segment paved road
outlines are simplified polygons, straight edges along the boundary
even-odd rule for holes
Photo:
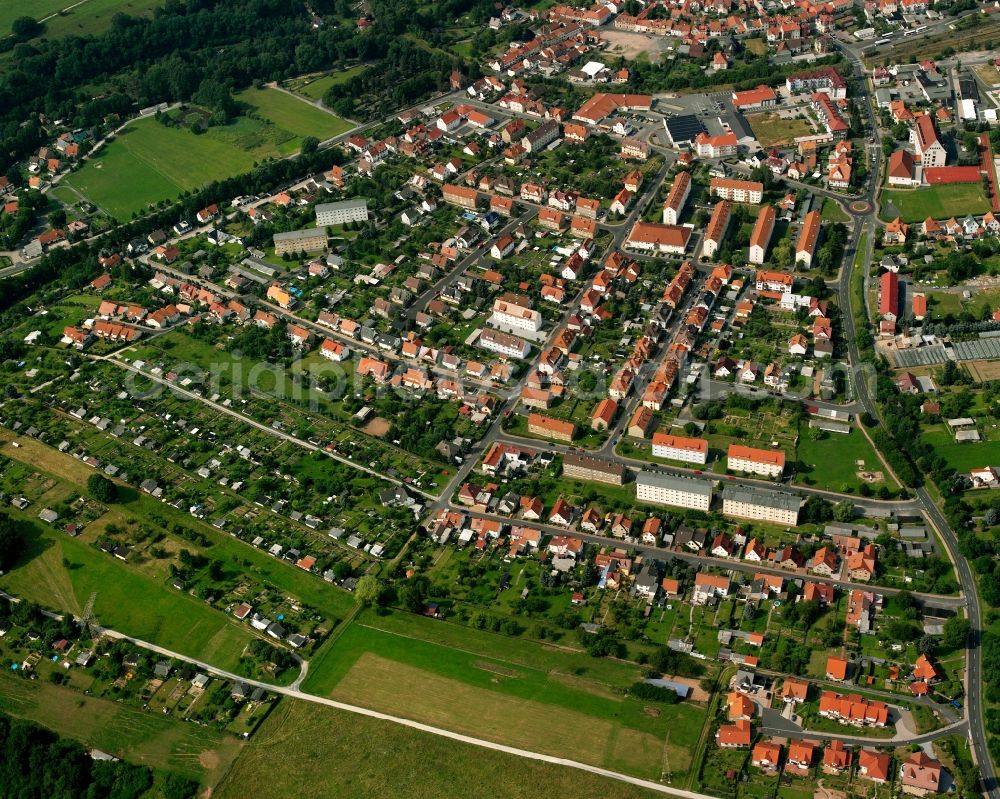
[[[691,468],[644,460],[616,454],[612,460],[625,465],[633,474],[643,470],[654,471],[715,483],[727,480],[743,485],[787,491],[807,496],[815,496],[835,502],[849,499],[864,515],[885,516],[893,513],[916,512],[922,508],[918,500],[879,500],[804,486],[791,486],[787,484],[744,476],[729,477]],[[547,450],[564,454],[571,451],[583,451],[578,448],[563,444],[524,438],[501,431],[496,440],[539,450]]]
[[[463,512],[471,517],[494,520],[507,524],[513,524],[539,530],[548,535],[558,535],[579,539],[596,546],[620,546],[650,558],[664,561],[679,560],[696,566],[713,567],[749,574],[757,573],[780,576],[786,579],[803,579],[814,582],[832,584],[845,591],[855,589],[875,592],[886,595],[895,595],[904,589],[889,588],[808,573],[803,570],[787,570],[742,560],[721,558],[649,545],[638,541],[626,541],[541,522],[527,521],[469,509],[462,506],[452,506],[455,510]],[[965,597],[959,597],[909,592],[923,602],[926,606],[944,610],[953,610],[964,607]]]
[[[959,554],[957,537],[925,488],[916,489],[917,500],[925,516],[937,530],[954,564],[965,599],[962,606],[966,609],[972,630],[968,644],[965,681],[966,694],[965,705],[969,736],[982,779],[984,792],[993,799],[1000,799],[995,769],[988,748],[982,716],[982,665],[981,638],[982,622],[975,578],[966,559]],[[850,283],[856,253],[863,227],[859,218],[855,223],[841,274],[839,289],[844,312],[842,316],[857,397],[866,411],[877,420],[881,418],[866,380],[857,343],[858,331],[855,326]],[[876,228],[877,188],[880,162],[876,162],[869,191],[874,209],[868,218],[868,245],[860,268],[865,269],[866,283],[870,270],[872,249]],[[867,82],[860,55],[853,48],[841,47],[842,52],[852,61],[861,86],[865,86],[861,106],[867,110],[870,125],[879,144],[879,134],[867,89]],[[862,318],[869,319],[866,302]]]
[[[576,769],[652,791],[685,799],[717,799],[708,795],[674,788],[655,782],[573,760],[554,756],[502,744],[415,721],[404,717],[384,713],[304,692],[294,684],[288,687],[278,686],[244,677],[218,668],[210,664],[104,627],[102,633],[112,638],[128,641],[139,647],[163,656],[187,663],[219,678],[240,682],[276,694],[329,707],[354,714],[402,725],[418,731],[520,757]]]

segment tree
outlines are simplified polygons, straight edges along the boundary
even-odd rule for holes
[[[952,650],[964,648],[969,634],[971,631],[971,625],[967,618],[959,616],[953,616],[946,621],[943,627],[942,644],[947,649]]]
[[[372,575],[364,575],[358,581],[355,590],[355,597],[357,602],[363,606],[370,606],[376,604],[381,596],[382,586],[378,579]]]
[[[96,500],[106,504],[113,503],[117,498],[117,486],[112,481],[100,474],[93,474],[88,479],[87,485],[88,493]]]
[[[853,520],[855,516],[855,507],[853,501],[849,500],[843,500],[835,503],[833,510],[833,518],[839,522],[849,522]]]
[[[938,639],[934,636],[925,634],[918,640],[918,649],[920,653],[928,656],[932,654],[936,651],[938,644]]]
[[[12,567],[18,560],[23,549],[24,541],[21,525],[13,520],[5,514],[0,514],[0,571],[5,571]]]
[[[319,139],[313,136],[308,136],[303,138],[301,145],[301,154],[311,154],[316,152],[320,144]]]
[[[12,23],[11,30],[15,38],[19,41],[26,41],[39,35],[43,31],[44,26],[31,16],[22,16],[15,19]]]

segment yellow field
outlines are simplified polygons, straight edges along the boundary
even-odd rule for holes
[[[1000,361],[970,361],[965,364],[973,378],[979,383],[1000,380]]]
[[[21,445],[16,448],[7,443],[0,447],[0,454],[19,461],[80,487],[84,487],[90,475],[94,474],[94,470],[85,464],[31,438],[19,437],[17,442]],[[14,437],[8,431],[0,431],[0,442],[8,442]]]
[[[649,777],[656,776],[663,759],[663,742],[653,735],[626,728],[593,716],[464,684],[417,668],[365,653],[338,684],[332,695],[337,699],[405,717],[458,732],[556,756],[568,756],[586,763],[607,766],[613,763],[617,768]],[[690,764],[690,753],[679,747],[670,747],[670,766],[677,771],[687,770]],[[573,744],[567,747],[567,732],[572,730]]]
[[[556,796],[577,799],[651,799],[659,794],[569,768],[533,761],[421,732],[392,723],[355,715],[322,706],[286,699],[273,711],[212,794],[212,799],[286,799],[326,799],[331,796],[340,799],[434,799],[487,796],[491,799],[551,799]],[[579,729],[562,729],[558,733],[563,740],[582,741]]]

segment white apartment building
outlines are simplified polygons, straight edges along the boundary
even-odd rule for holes
[[[317,227],[346,224],[352,222],[366,222],[369,218],[366,199],[358,198],[339,202],[318,204],[315,208]]]
[[[727,468],[732,471],[754,474],[773,478],[780,477],[783,473],[785,465],[785,452],[778,450],[764,450],[736,444],[730,444],[727,455]]]
[[[703,465],[707,463],[708,441],[704,439],[678,436],[657,432],[652,437],[652,453],[654,457]]]
[[[712,487],[709,482],[693,478],[677,477],[650,471],[641,471],[637,477],[636,484],[637,500],[645,502],[708,511],[712,501]]]
[[[498,331],[484,328],[481,332],[477,342],[483,349],[508,357],[525,358],[530,351],[530,346],[524,339]]]
[[[739,518],[765,521],[792,526],[797,526],[801,499],[796,495],[782,492],[730,483],[723,485],[723,514]]]
[[[541,329],[543,321],[541,315],[538,311],[515,304],[496,299],[490,323],[497,327],[515,329],[520,329],[535,332]]]

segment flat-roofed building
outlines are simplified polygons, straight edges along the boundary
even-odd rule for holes
[[[707,511],[710,507],[713,493],[711,483],[705,480],[687,477],[679,477],[645,470],[639,472],[636,482],[638,500],[651,503]]]
[[[340,225],[355,222],[366,222],[369,217],[366,198],[356,198],[337,202],[319,204],[315,206],[316,223],[319,228],[331,225]]]
[[[801,500],[799,496],[785,492],[727,483],[722,487],[723,514],[739,518],[766,521],[793,526],[797,525]]]
[[[325,230],[314,228],[308,228],[303,230],[275,233],[273,239],[276,255],[282,255],[286,253],[315,252],[325,250],[328,242]]]
[[[575,479],[601,482],[616,485],[622,485],[624,481],[626,472],[624,465],[611,460],[590,455],[574,453],[566,453],[563,458],[563,475]]]

